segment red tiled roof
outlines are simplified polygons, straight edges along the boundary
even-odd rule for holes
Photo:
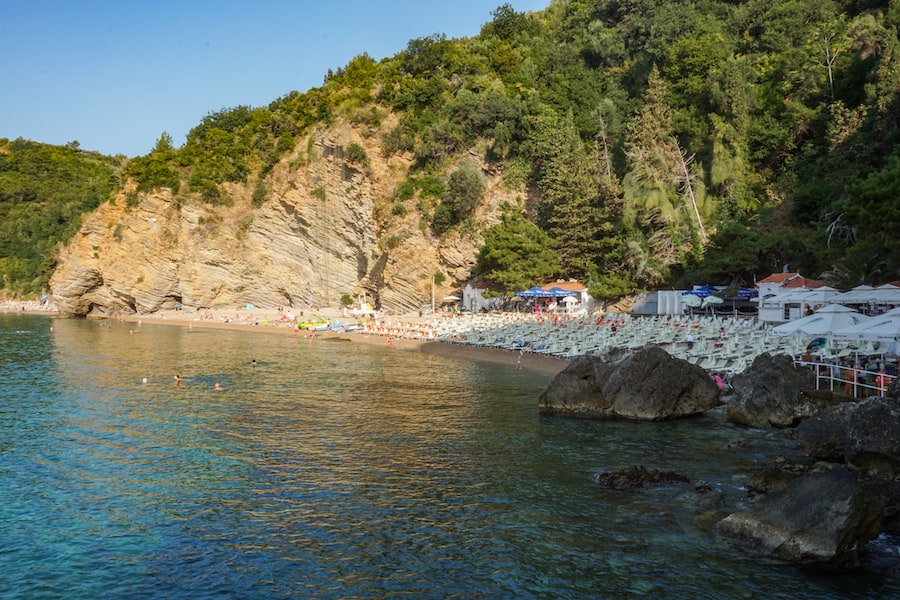
[[[780,287],[787,288],[796,288],[803,287],[813,289],[828,285],[824,282],[804,277],[798,277],[785,283]]]
[[[773,274],[757,282],[759,284],[768,284],[770,283],[781,284],[794,278],[800,277],[800,273],[796,272],[789,273],[779,273]]]

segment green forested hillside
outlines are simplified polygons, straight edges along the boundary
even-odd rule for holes
[[[0,139],[0,291],[0,295],[29,296],[45,289],[54,266],[57,244],[68,239],[78,230],[83,215],[97,207],[117,185],[117,172],[119,160],[79,150],[76,143],[62,147],[21,140]]]
[[[479,228],[471,217],[479,187],[458,164],[461,155],[475,149],[513,185],[528,184],[532,191],[522,208],[558,251],[558,260],[555,275],[585,278],[597,297],[613,297],[639,289],[691,283],[749,282],[784,266],[846,286],[900,279],[900,152],[896,146],[900,108],[900,1],[752,0],[747,1],[553,0],[545,11],[522,14],[503,4],[474,38],[448,39],[440,33],[409,41],[404,51],[378,62],[364,54],[326,76],[322,86],[304,93],[293,92],[260,108],[238,107],[209,114],[177,149],[165,133],[151,154],[131,160],[126,170],[142,190],[170,186],[186,201],[229,204],[220,182],[239,181],[255,187],[254,202],[265,202],[266,175],[309,129],[342,116],[381,140],[386,153],[410,153],[416,166],[408,181],[398,183],[392,210],[420,210],[424,221],[438,237],[455,228]],[[486,278],[503,263],[504,247],[489,247],[483,253]],[[487,235],[488,244],[501,244],[511,236]],[[400,117],[395,126],[384,125],[391,113]],[[507,226],[522,229],[518,219],[506,219]]]

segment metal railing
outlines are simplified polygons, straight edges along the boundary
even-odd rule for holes
[[[896,376],[888,374],[882,371],[873,371],[851,366],[828,363],[797,360],[794,364],[810,367],[816,375],[816,390],[830,389],[831,391],[858,398],[872,396],[885,396],[888,389]]]

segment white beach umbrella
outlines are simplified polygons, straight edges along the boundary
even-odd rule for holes
[[[701,307],[702,299],[698,296],[694,294],[687,294],[682,296],[682,301],[684,305],[692,308]]]
[[[869,299],[872,293],[876,289],[871,286],[863,284],[855,287],[848,291],[837,295],[833,299],[833,301],[845,304],[864,304],[869,302]]]
[[[895,309],[882,315],[870,318],[862,323],[838,329],[833,333],[836,338],[876,341],[895,341],[900,340],[900,309]]]
[[[781,336],[796,334],[801,335],[826,336],[832,334],[837,330],[864,322],[870,318],[842,305],[836,304],[829,304],[812,315],[774,327],[772,332]]]
[[[711,295],[702,299],[702,305],[704,308],[710,305],[717,304],[721,304],[725,301],[717,296]]]

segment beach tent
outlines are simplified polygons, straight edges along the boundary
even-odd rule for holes
[[[517,296],[528,298],[544,297],[544,290],[538,286],[534,286],[526,290],[517,292]]]
[[[682,296],[695,296],[702,299],[713,294],[715,290],[707,285],[694,287],[693,289],[682,292]]]
[[[555,286],[546,291],[552,294],[553,297],[566,297],[577,296],[578,292],[563,289],[557,286]]]
[[[837,330],[862,323],[870,319],[870,318],[840,304],[828,304],[812,315],[795,320],[773,328],[772,333],[782,336],[789,335],[801,335],[824,336],[831,335]]]
[[[861,323],[838,329],[834,333],[834,338],[874,341],[900,341],[900,307],[876,317],[872,317]]]

